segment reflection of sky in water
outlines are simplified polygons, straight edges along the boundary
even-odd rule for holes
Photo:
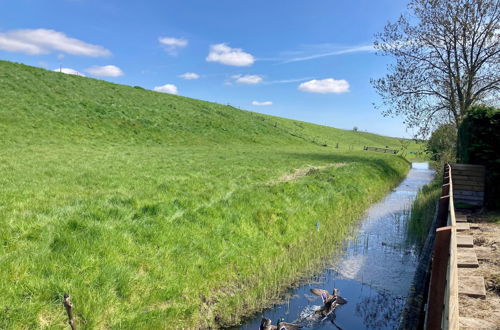
[[[355,232],[352,239],[346,241],[344,250],[335,258],[331,269],[327,269],[308,283],[290,292],[291,296],[286,303],[274,306],[243,325],[240,329],[258,329],[262,315],[274,321],[282,317],[289,321],[298,321],[308,329],[337,329],[337,325],[343,329],[390,329],[397,328],[400,317],[417,263],[417,256],[414,247],[406,245],[406,227],[410,207],[420,187],[429,182],[433,176],[433,171],[429,169],[427,163],[413,163],[407,178],[380,202],[370,207]],[[320,287],[331,290],[335,287],[340,289],[340,294],[348,300],[348,304],[339,307],[329,319],[321,322],[300,321],[301,314],[321,304],[321,299],[314,297],[308,290],[314,287]]]

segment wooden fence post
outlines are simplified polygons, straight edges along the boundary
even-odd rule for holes
[[[444,196],[449,195],[450,191],[450,184],[448,183],[442,185],[442,192],[441,196]]]
[[[66,310],[68,316],[69,322],[68,322],[71,327],[72,330],[76,330],[75,320],[73,316],[73,305],[71,301],[70,302],[70,297],[68,294],[64,294],[64,297],[63,304]]]
[[[441,324],[444,307],[445,296],[447,281],[447,274],[452,226],[437,228],[436,233],[432,264],[432,268],[429,291],[427,316],[426,321],[426,329],[434,330],[435,329],[441,329]]]
[[[446,196],[441,196],[439,200],[437,219],[437,226],[439,227],[443,227],[447,225],[449,206],[450,196],[448,195],[444,195]]]

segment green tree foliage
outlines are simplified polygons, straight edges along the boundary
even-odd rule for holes
[[[496,0],[410,0],[408,4],[408,13],[385,27],[384,31],[376,36],[375,47],[380,54],[393,57],[396,63],[389,65],[387,76],[371,81],[382,98],[382,106],[383,114],[403,117],[407,126],[419,129],[418,133],[425,136],[443,123],[454,123],[457,129],[471,106],[486,102],[497,94],[500,88],[500,2]]]
[[[427,143],[426,150],[431,155],[431,159],[437,161],[444,163],[454,161],[456,152],[456,144],[457,136],[455,127],[451,124],[443,124],[433,132],[430,138]]]
[[[486,201],[487,206],[496,208],[500,208],[500,109],[498,108],[483,106],[476,106],[471,108],[460,127],[459,132],[459,138],[462,149],[459,155],[461,162],[465,163],[482,165],[486,166],[487,170]]]

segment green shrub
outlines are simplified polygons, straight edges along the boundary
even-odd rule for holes
[[[455,161],[457,135],[455,126],[451,124],[444,124],[437,128],[432,134],[426,145],[426,150],[430,155],[432,160],[437,161],[441,163],[451,162]]]
[[[475,106],[469,110],[459,129],[459,158],[462,163],[483,165],[487,168],[486,205],[490,208],[500,208],[500,109],[498,108],[483,106]]]

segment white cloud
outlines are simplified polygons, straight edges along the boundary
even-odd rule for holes
[[[206,61],[211,62],[216,62],[232,66],[248,66],[252,65],[255,61],[254,57],[250,54],[245,52],[239,48],[232,48],[224,43],[219,44],[215,44],[210,46],[210,50],[208,56],[206,57]]]
[[[257,106],[269,106],[273,104],[273,102],[271,101],[265,101],[261,102],[257,101],[253,101],[252,104],[252,105]]]
[[[160,37],[159,40],[159,42],[163,44],[168,46],[181,47],[185,47],[188,45],[188,41],[184,39],[168,37]]]
[[[159,37],[158,39],[161,44],[165,46],[165,49],[170,55],[175,56],[178,54],[178,50],[187,46],[189,42],[185,39],[169,37]]]
[[[263,80],[262,76],[258,75],[234,75],[231,77],[236,83],[245,84],[258,84],[262,82]]]
[[[171,94],[178,94],[178,90],[176,86],[172,84],[166,84],[162,86],[158,86],[154,87],[154,91]]]
[[[59,68],[52,71],[59,72],[72,75],[76,75],[85,77],[85,75],[76,70],[69,68]]]
[[[93,66],[89,68],[88,67],[85,71],[95,76],[116,77],[122,76],[123,75],[123,71],[118,67],[113,65],[108,65],[104,66]]]
[[[179,76],[180,77],[186,80],[193,80],[201,78],[199,77],[201,76],[197,74],[192,72],[187,72]]]
[[[337,94],[349,92],[349,83],[345,80],[337,80],[330,78],[320,80],[316,80],[316,79],[305,82],[299,85],[298,89],[305,92],[326,94],[329,93],[333,93]]]
[[[303,77],[303,78],[285,79],[280,80],[268,81],[264,82],[264,84],[285,84],[290,83],[299,82],[312,79],[314,77]]]
[[[77,39],[68,37],[64,33],[52,30],[44,29],[25,29],[21,30],[12,30],[0,34],[0,50],[12,52],[21,52],[31,55],[48,54],[55,51],[63,52],[68,54],[95,57],[107,56],[112,55],[110,51],[101,46],[89,44]]]

